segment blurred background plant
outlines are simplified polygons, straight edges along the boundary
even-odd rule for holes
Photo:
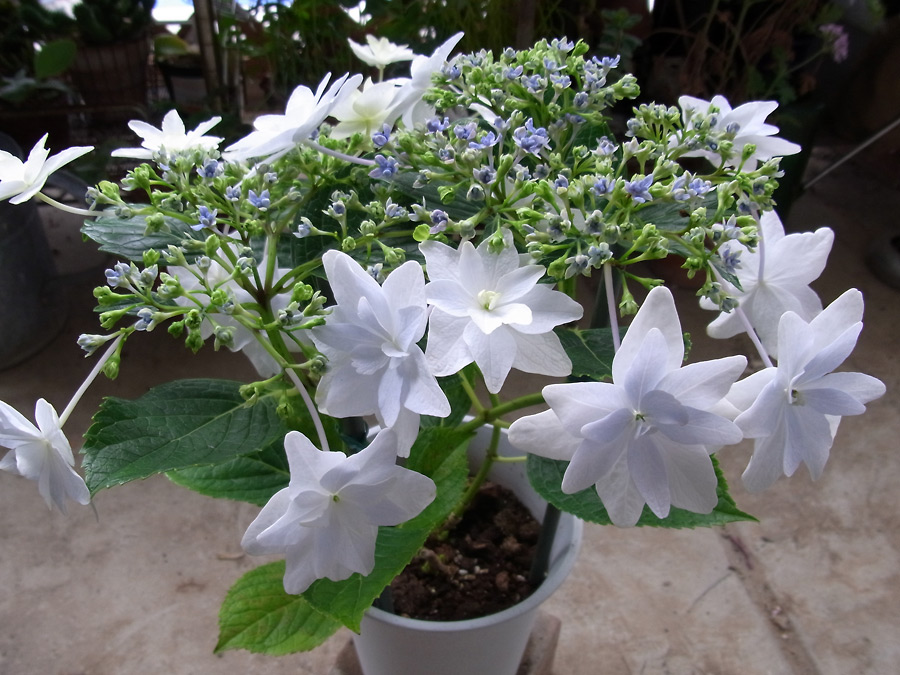
[[[783,106],[817,93],[819,70],[830,59],[840,63],[848,57],[849,44],[847,30],[843,23],[850,4],[828,0],[796,0],[772,2],[768,0],[707,0],[686,2],[682,0],[660,0],[653,9],[653,34],[647,42],[647,52],[650,87],[657,98],[672,101],[679,95],[685,94],[708,99],[720,93],[735,104],[751,100],[777,100]],[[864,0],[871,21],[876,22],[885,14],[881,0]]]

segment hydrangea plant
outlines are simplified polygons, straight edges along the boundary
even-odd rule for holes
[[[82,335],[78,342],[97,364],[60,416],[46,400],[37,401],[36,424],[0,402],[0,444],[9,448],[0,468],[36,481],[49,507],[88,503],[97,491],[158,473],[206,495],[245,500],[263,507],[241,541],[250,554],[280,554],[286,562],[266,564],[238,580],[222,606],[220,647],[275,652],[313,648],[342,624],[358,630],[361,616],[434,531],[467,504],[486,471],[470,478],[464,448],[480,427],[506,428],[534,487],[552,505],[598,524],[694,527],[750,518],[732,500],[714,454],[749,437],[754,448],[742,479],[750,490],[762,490],[805,463],[814,479],[823,471],[841,416],[860,414],[885,386],[865,373],[834,372],[851,353],[862,325],[863,297],[853,288],[825,308],[808,285],[822,272],[833,241],[831,230],[786,234],[772,207],[781,156],[798,150],[765,121],[776,105],[682,98],[679,106],[628,103],[640,94],[634,76],[619,72],[617,58],[591,56],[587,44],[560,39],[540,42],[532,49],[452,55],[458,34],[426,57],[374,38],[354,50],[380,73],[390,61],[410,61],[410,77],[376,81],[350,74],[293,91],[284,114],[261,115],[248,135],[226,146],[210,133],[217,117],[189,131],[174,111],[157,127],[132,121],[141,145],[112,153],[143,161],[119,185],[104,181],[88,192],[83,233],[120,259],[95,291],[103,333]],[[63,426],[82,394],[100,373],[116,378],[125,341],[161,328],[196,352],[203,347],[244,351],[260,374],[257,381],[173,380],[135,400],[105,399],[83,441],[81,478]],[[709,336],[750,335],[765,368],[748,375],[746,355],[690,362],[673,294],[640,263],[669,256],[702,280],[698,301],[713,312]],[[46,175],[89,148],[72,148],[49,158],[42,139],[26,162],[0,155],[0,196],[16,202],[39,197]],[[291,636],[244,630],[269,615],[290,616]],[[530,392],[506,385],[512,369],[551,378]],[[576,292],[594,275],[600,301],[585,309]],[[508,416],[536,404],[545,410],[510,422]],[[484,466],[495,462],[498,433],[493,433]],[[615,112],[631,107],[631,117],[617,125]],[[368,436],[361,419],[378,423]]]

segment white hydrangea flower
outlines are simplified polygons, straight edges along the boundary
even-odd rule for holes
[[[416,55],[405,45],[394,44],[384,37],[378,38],[372,35],[366,35],[366,45],[362,45],[348,38],[349,46],[356,56],[365,63],[382,71],[387,65],[397,62],[412,60]]]
[[[290,485],[275,494],[248,528],[241,542],[243,548],[252,555],[284,554],[286,559],[284,590],[291,594],[303,593],[316,579],[344,580],[356,573],[367,575],[374,569],[378,527],[398,525],[418,515],[435,498],[436,488],[431,478],[396,465],[397,437],[389,430],[382,430],[365,449],[348,457],[340,452],[323,452],[297,431],[288,432],[284,441],[290,472]]]
[[[420,265],[410,260],[390,273],[382,286],[354,260],[343,253],[331,249],[323,257],[323,266],[337,303],[323,325],[310,330],[313,342],[328,360],[328,366],[317,388],[316,401],[321,411],[335,417],[375,415],[382,427],[394,429],[398,437],[398,452],[406,457],[418,434],[419,418],[421,414],[445,417],[450,413],[450,404],[427,365],[425,356],[416,343],[423,337],[427,320],[423,273]]]
[[[712,106],[719,110],[715,115],[715,120],[710,129],[720,131],[733,131],[735,135],[732,155],[725,160],[728,166],[736,166],[741,163],[743,147],[748,144],[755,144],[756,150],[743,166],[748,170],[756,169],[757,161],[765,161],[772,158],[795,154],[802,149],[798,144],[773,136],[779,131],[777,126],[765,123],[766,118],[778,108],[777,101],[756,101],[745,103],[733,109],[725,96],[716,95],[709,101],[689,96],[679,96],[679,102],[686,124],[690,125],[689,117],[691,113],[707,114]],[[721,156],[711,149],[698,149],[685,154],[686,157],[703,156],[718,164]]]
[[[546,271],[542,266],[530,264],[520,266],[520,256],[512,244],[512,235],[506,232],[504,249],[495,253],[490,250],[490,242],[487,238],[476,248],[469,242],[464,242],[456,249],[436,241],[424,241],[419,247],[425,257],[430,282],[426,287],[427,300],[432,306],[426,355],[430,368],[438,376],[451,375],[474,361],[482,371],[487,389],[492,393],[498,393],[512,368],[531,373],[563,377],[571,372],[571,362],[552,328],[581,318],[583,310],[582,306],[564,294],[538,282]]]
[[[672,506],[699,513],[710,513],[717,503],[717,480],[709,454],[722,446],[739,442],[743,435],[733,422],[713,412],[747,364],[743,355],[696,363],[682,367],[684,344],[680,323],[671,292],[663,286],[652,289],[629,328],[612,363],[613,382],[588,382],[548,385],[542,392],[551,410],[517,420],[510,426],[509,439],[514,446],[537,455],[570,462],[564,475],[562,491],[573,494],[593,485],[615,526],[633,526],[640,518],[645,502],[660,519],[667,516]]]
[[[90,502],[90,494],[83,479],[74,470],[74,457],[70,444],[62,431],[58,415],[52,405],[43,399],[38,399],[35,410],[36,426],[12,407],[0,400],[0,446],[12,449],[0,461],[0,469],[37,481],[39,492],[49,507],[56,506],[61,512],[66,513],[66,500],[70,499],[84,506]]]
[[[338,139],[346,138],[356,133],[370,135],[376,130],[380,130],[385,122],[393,122],[396,115],[393,115],[395,97],[400,88],[399,84],[392,80],[376,83],[367,78],[362,89],[352,92],[333,109],[332,114],[338,123],[331,132],[331,137]]]
[[[173,109],[164,116],[160,129],[140,120],[133,120],[128,123],[129,128],[143,140],[140,148],[122,148],[112,151],[111,156],[148,160],[158,155],[171,156],[186,153],[197,149],[208,152],[216,149],[223,138],[204,135],[223,119],[217,116],[199,124],[193,131],[187,131],[183,121],[177,111]]]
[[[810,232],[786,234],[777,212],[771,211],[763,214],[760,219],[760,232],[762,243],[753,252],[737,241],[725,242],[719,251],[723,256],[740,252],[739,265],[734,272],[741,284],[740,289],[722,280],[723,289],[736,299],[770,355],[778,356],[778,327],[781,316],[791,310],[808,322],[822,310],[821,300],[808,285],[820,276],[825,267],[834,239],[833,231],[826,227]],[[736,312],[722,313],[708,325],[707,332],[713,338],[728,338],[745,331],[745,326]],[[706,309],[717,309],[717,305],[704,298],[700,305]]]
[[[326,88],[330,79],[329,73],[323,78],[314,94],[308,87],[301,85],[294,89],[287,103],[285,114],[260,115],[255,119],[253,131],[227,148],[223,154],[228,161],[237,161],[259,158],[263,161],[271,161],[283,155],[300,143],[305,142],[338,104],[360,86],[362,75],[343,76]]]
[[[463,36],[461,31],[452,36],[435,50],[431,56],[417,56],[411,61],[409,78],[398,78],[397,82],[402,85],[396,97],[397,105],[396,112],[408,129],[412,129],[418,124],[424,123],[429,117],[433,116],[433,108],[422,100],[424,93],[432,84],[432,75],[439,72],[449,57],[452,50]]]
[[[809,322],[793,312],[786,312],[779,324],[780,355],[777,366],[764,369],[735,384],[727,398],[741,412],[734,420],[746,437],[755,439],[753,455],[742,477],[747,489],[759,492],[769,487],[782,475],[791,476],[802,462],[806,464],[812,478],[816,479],[823,473],[841,416],[862,414],[867,403],[883,395],[886,388],[881,381],[865,374],[852,372],[833,372],[853,351],[862,328],[863,298],[858,289],[849,289]]]
[[[45,133],[31,150],[25,162],[10,153],[0,150],[0,201],[8,199],[13,204],[25,203],[41,190],[50,174],[72,161],[90,152],[94,146],[79,146],[68,148],[50,157],[49,150],[44,147],[49,136]]]

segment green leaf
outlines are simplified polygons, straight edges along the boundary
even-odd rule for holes
[[[436,209],[444,210],[453,220],[460,221],[479,213],[480,207],[477,203],[466,200],[464,190],[457,190],[454,199],[448,203],[443,202],[440,188],[457,187],[443,181],[434,180],[422,186],[415,186],[418,177],[411,173],[401,173],[393,178],[393,184],[400,192],[405,194],[414,201],[421,203],[424,198],[425,207],[431,210]]]
[[[46,42],[40,50],[34,55],[34,69],[35,77],[40,80],[56,77],[62,74],[71,66],[75,59],[76,45],[72,39],[59,39]]]
[[[207,496],[248,502],[263,507],[274,494],[289,484],[290,475],[288,463],[281,438],[261,450],[214,465],[193,467],[171,471],[166,474],[174,483]]]
[[[219,613],[219,639],[214,651],[219,652],[230,649],[246,649],[252,652],[280,655],[309,650],[321,644],[339,628],[342,624],[315,610],[301,595],[289,595],[284,591],[283,580],[285,569],[284,560],[261,566],[247,573],[234,584],[227,594]]]
[[[282,438],[287,431],[275,411],[275,401],[263,397],[255,405],[247,405],[239,392],[242,383],[223,380],[198,379],[171,382],[151,389],[143,396],[133,401],[106,397],[86,434],[83,448],[85,479],[91,492],[155,474],[195,466],[212,464],[251,454]]]
[[[354,631],[358,631],[362,616],[384,589],[403,569],[416,554],[432,531],[444,522],[463,495],[467,484],[468,466],[465,446],[457,446],[431,476],[437,487],[437,497],[419,516],[397,527],[380,527],[376,545],[374,570],[366,577],[355,573],[348,579],[338,583],[324,578],[315,582],[302,594],[314,608],[347,626]],[[434,429],[435,438],[444,431],[450,444],[467,436],[457,431]]]
[[[527,464],[529,480],[537,492],[556,507],[589,522],[605,525],[612,524],[606,510],[593,487],[571,495],[562,492],[560,484],[569,462],[548,459],[529,454]],[[738,508],[729,493],[727,483],[715,457],[711,457],[718,481],[717,492],[720,501],[710,514],[700,514],[673,507],[666,518],[661,519],[654,515],[646,505],[637,525],[667,528],[686,528],[705,527],[741,521],[757,521],[754,517],[743,512]]]
[[[616,353],[612,341],[612,332],[609,327],[592,329],[573,329],[559,328],[555,331],[559,338],[564,349],[572,362],[573,367],[572,376],[578,378],[590,378],[596,380],[610,379],[613,358]]]
[[[280,238],[277,254],[279,265],[286,268],[294,268],[316,260],[320,260],[323,255],[328,249],[337,247],[338,243],[334,238],[324,235],[311,235],[301,238],[290,235]],[[324,272],[317,268],[314,272],[324,277]]]
[[[683,202],[675,201],[654,200],[634,210],[634,214],[637,220],[642,223],[653,223],[658,230],[673,233],[681,233],[690,228],[690,215]],[[706,207],[711,213],[715,211],[717,206],[717,196],[715,191],[711,191],[697,203],[692,203],[692,210],[702,206]]]
[[[135,262],[142,262],[145,249],[154,249],[164,252],[169,245],[179,246],[186,239],[202,242],[202,238],[185,223],[173,218],[165,218],[166,229],[148,233],[144,216],[136,216],[126,219],[109,216],[103,216],[95,219],[87,219],[82,227],[82,233],[97,243],[101,251],[107,252]]]

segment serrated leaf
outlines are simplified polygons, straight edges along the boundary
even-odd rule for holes
[[[289,468],[283,445],[283,440],[279,439],[260,451],[213,465],[185,468],[168,472],[167,475],[174,483],[210,497],[223,498],[247,502],[263,507],[274,494],[288,485],[290,478]]]
[[[82,233],[97,243],[101,251],[107,252],[131,261],[142,262],[144,250],[153,249],[165,252],[169,245],[180,246],[183,240],[190,239],[202,242],[203,238],[195,232],[185,223],[173,218],[165,218],[166,226],[163,230],[147,233],[145,219],[142,215],[126,219],[109,216],[102,216],[94,219],[87,219],[82,227]]]
[[[536,491],[546,500],[561,510],[568,512],[586,521],[603,525],[612,524],[607,512],[593,487],[588,488],[575,494],[564,494],[561,489],[561,484],[568,462],[555,460],[529,455],[527,465],[529,480]],[[711,457],[718,481],[717,492],[720,501],[710,514],[700,514],[673,507],[666,518],[661,519],[654,515],[646,505],[636,525],[678,529],[685,528],[706,527],[741,521],[757,521],[754,517],[741,511],[729,494],[727,483],[715,457]]]
[[[321,644],[339,628],[341,624],[311,607],[303,596],[286,594],[283,587],[285,563],[280,561],[261,566],[247,573],[236,582],[228,592],[219,613],[219,639],[214,651],[219,652],[230,649],[246,649],[252,652],[280,655],[309,650]]]
[[[213,464],[256,452],[283,437],[287,431],[276,414],[274,400],[263,398],[253,405],[247,405],[239,392],[242,383],[223,380],[198,379],[175,381],[153,388],[135,401],[106,397],[86,434],[83,448],[85,479],[92,494],[100,489],[159,473],[196,466]]]
[[[380,527],[376,545],[374,570],[366,577],[356,573],[340,583],[323,578],[313,583],[303,595],[314,608],[340,622],[352,630],[358,631],[363,614],[381,594],[383,590],[403,569],[416,554],[432,531],[445,521],[464,493],[467,484],[468,472],[467,458],[464,446],[458,446],[431,476],[437,487],[437,497],[419,516],[397,527]]]
[[[658,230],[673,233],[685,232],[690,227],[690,217],[684,202],[674,201],[655,200],[647,203],[634,210],[634,216],[641,223],[652,223]],[[693,210],[699,207],[705,207],[711,212],[715,211],[717,204],[717,196],[715,191],[710,191],[698,201],[692,201],[689,209]]]
[[[612,362],[615,354],[610,327],[591,329],[577,329],[559,328],[555,330],[566,353],[572,362],[572,376],[578,378],[590,378],[596,380],[610,379],[612,370]]]
[[[401,192],[405,194],[419,204],[424,200],[426,209],[440,209],[444,211],[453,219],[459,221],[471,217],[479,212],[481,206],[465,198],[465,194],[460,195],[459,189],[451,203],[444,203],[439,189],[443,187],[454,187],[447,183],[435,180],[420,186],[413,186],[419,177],[410,173],[405,174],[401,173],[393,178],[393,185]]]

